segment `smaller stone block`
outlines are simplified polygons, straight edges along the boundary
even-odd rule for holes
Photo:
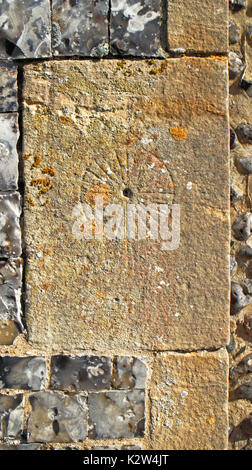
[[[111,0],[111,25],[110,29],[111,39],[111,53],[115,55],[154,56],[159,55],[160,51],[160,24],[161,4],[160,0]]]
[[[18,181],[18,159],[17,148],[16,148],[19,135],[18,124],[18,116],[16,113],[10,114],[5,113],[0,115],[0,191],[6,191],[13,190],[17,189]]]
[[[209,1],[195,0],[180,1],[176,0],[169,0],[168,5],[168,46],[169,50],[181,52],[189,51],[190,52],[208,52],[213,53],[220,52],[226,53],[228,46],[228,2],[225,0],[213,0]]]
[[[119,389],[133,389],[131,388],[143,389],[145,388],[146,380],[146,376],[147,372],[146,365],[143,361],[137,358],[133,357],[127,357],[118,356],[115,360],[114,364],[113,377],[112,383],[114,388]]]
[[[111,384],[111,359],[103,356],[99,357],[93,356],[75,357],[59,355],[52,357],[52,372],[50,386],[53,389],[73,391],[84,390],[105,390],[110,388]]]
[[[71,396],[58,392],[39,392],[30,396],[29,398],[32,408],[31,414],[28,421],[28,438],[29,442],[76,442],[84,440],[87,435],[87,414],[86,397],[79,394]]]
[[[22,433],[23,413],[24,401],[23,394],[12,395],[14,396],[0,394],[0,439],[8,438],[12,439],[20,437],[21,431]]]
[[[118,391],[102,393],[90,393],[88,397],[89,416],[91,425],[89,431],[89,437],[94,439],[138,437],[143,437],[144,433],[145,419],[144,420],[145,400],[145,390],[134,390],[129,392]]]
[[[50,11],[49,0],[2,0],[0,4],[0,58],[37,58],[50,56],[51,51],[50,44]]]
[[[20,302],[23,259],[17,258],[19,259],[0,260],[0,345],[6,344],[4,345],[12,344],[19,331],[23,329],[21,318],[21,306]]]
[[[108,36],[108,22],[107,18],[108,14],[109,4],[108,0],[96,0],[95,2],[90,0],[73,1],[67,2],[64,0],[52,0],[53,18],[52,30],[53,38],[53,51],[54,55],[63,56],[71,56],[75,55],[86,56],[101,57],[109,53]]]
[[[16,192],[12,193],[1,193],[0,196],[0,256],[5,257],[20,257],[22,249],[21,246],[21,232],[20,227],[19,220],[21,213],[20,198],[20,194]]]
[[[0,61],[0,112],[13,112],[18,110],[17,91],[17,67],[14,63]]]
[[[45,386],[46,376],[46,363],[44,358],[38,357],[13,357],[5,356],[0,358],[0,388],[16,389],[35,390],[41,390]]]

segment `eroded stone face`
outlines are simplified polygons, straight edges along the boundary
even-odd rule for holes
[[[28,423],[28,428],[29,442],[75,442],[84,440],[87,435],[87,415],[86,398],[80,394],[72,396],[69,396],[59,392],[40,392],[29,396],[29,398],[32,408],[31,414]]]
[[[14,395],[4,395],[0,394],[0,439],[9,438],[11,439],[20,437],[22,431],[23,415],[23,410],[24,402],[22,394]]]
[[[0,6],[0,58],[33,58],[46,57],[50,56],[50,17],[49,0],[2,0]]]
[[[0,261],[0,344],[11,344],[18,333],[18,327],[22,331],[21,310],[20,298],[21,294],[21,284],[23,260],[19,258]]]
[[[118,389],[145,388],[146,380],[146,375],[147,371],[146,368],[146,364],[141,360],[137,358],[129,357],[124,357],[120,356],[115,359],[114,368],[113,379],[112,383],[114,388]]]
[[[17,95],[17,65],[13,64],[6,61],[0,61],[0,112],[13,112],[18,110]]]
[[[16,192],[12,193],[1,193],[0,196],[0,255],[3,257],[19,257],[21,254],[21,233],[19,223],[19,219],[21,212],[20,201],[20,197],[19,193]]]
[[[18,157],[17,150],[16,146],[19,135],[18,124],[18,115],[15,113],[4,113],[0,115],[0,191],[6,191],[13,190],[17,189],[18,175]]]
[[[0,357],[0,388],[38,390],[42,389],[45,385],[46,377],[46,363],[44,358],[36,357],[10,357],[6,356],[4,357]]]
[[[27,293],[26,319],[31,343],[46,347],[98,349],[102,350],[181,349],[219,348],[228,342],[229,294],[229,178],[227,104],[227,62],[221,58],[182,58],[150,61],[61,61],[25,66],[24,103],[24,153],[26,190],[25,197],[25,234],[27,258],[26,280],[30,287]],[[165,251],[161,240],[125,238],[132,234],[121,231],[122,223],[112,240],[103,232],[96,231],[97,239],[85,239],[83,235],[83,203],[94,212],[95,197],[103,197],[105,209],[112,203],[120,204],[124,211],[134,204],[176,203],[180,205],[180,243]]]
[[[142,0],[138,1],[134,0],[111,0],[111,25],[110,29],[111,39],[111,52],[116,55],[151,56],[159,55],[160,49],[160,23],[161,5],[160,0],[150,0],[146,1]]]
[[[102,393],[89,393],[88,397],[89,417],[90,422],[89,433],[89,437],[96,439],[132,437],[143,437],[145,421],[144,417],[145,401],[145,394],[144,390],[134,390],[130,392],[119,391]]]
[[[84,390],[98,390],[109,389],[111,385],[111,359],[103,356],[98,357],[96,356],[87,356],[79,357],[61,356],[52,356],[52,372],[51,376],[50,387],[54,389],[73,391]]]
[[[53,51],[54,55],[65,56],[71,56],[75,55],[101,57],[105,55],[109,52],[108,37],[108,0],[101,0],[95,1],[87,0],[67,2],[63,0],[52,0],[53,16]]]

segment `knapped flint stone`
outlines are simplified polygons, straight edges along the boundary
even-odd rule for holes
[[[231,368],[230,373],[230,380],[236,380],[241,376],[252,372],[252,354],[249,354],[242,359],[236,367]]]
[[[144,390],[134,390],[129,392],[120,391],[101,393],[89,393],[88,398],[89,417],[91,425],[89,429],[89,437],[94,439],[138,437],[143,437],[144,433],[144,420],[145,398],[145,394]]]
[[[41,390],[45,386],[46,376],[46,362],[44,358],[38,357],[13,357],[5,356],[0,358],[0,388],[34,390]]]
[[[244,322],[243,324],[247,334],[251,337],[252,340],[252,313],[247,313],[249,314],[246,314],[244,318]]]
[[[53,46],[53,54],[60,56],[71,56],[75,55],[101,57],[109,53],[108,36],[108,22],[107,18],[108,14],[109,4],[108,0],[99,0],[95,1],[89,0],[75,0],[68,3],[64,0],[52,0],[53,18],[52,28]]]
[[[13,190],[17,189],[18,175],[18,157],[17,150],[16,146],[19,135],[18,124],[18,115],[15,113],[5,113],[0,115],[0,191],[6,191]]]
[[[252,402],[252,381],[248,382],[247,382],[241,385],[230,394],[233,400],[234,399],[242,399],[251,400]]]
[[[0,7],[0,58],[36,58],[47,57],[51,55],[50,40],[50,13],[49,0],[2,0]]]
[[[133,388],[144,389],[146,385],[146,376],[147,372],[146,365],[143,361],[134,357],[120,356],[115,359],[113,377],[112,384],[114,388],[119,389],[129,389]]]
[[[243,241],[247,241],[250,236],[251,236],[252,230],[252,213],[248,212],[246,212],[237,217],[234,222],[232,226],[232,232],[234,236],[237,240]]]
[[[237,164],[238,168],[239,169],[241,173],[246,174],[252,174],[252,156],[250,157],[242,158],[238,160]]]
[[[60,392],[54,392],[47,391],[34,394],[29,397],[32,409],[28,422],[28,442],[76,442],[84,440],[87,435],[87,413],[86,398],[80,394],[70,396]]]
[[[231,127],[230,129],[230,149],[233,150],[238,144],[238,143],[237,137],[235,132]]]
[[[230,256],[230,275],[233,276],[236,271],[237,267],[237,263],[235,258],[232,254],[232,256]]]
[[[111,358],[105,357],[89,356],[75,357],[59,355],[52,357],[51,361],[52,369],[50,388],[54,389],[71,391],[88,390],[105,390],[110,388],[111,384]]]
[[[252,436],[252,415],[249,417],[244,419],[239,425],[234,428],[229,438],[230,442],[234,442],[251,438]]]
[[[5,61],[0,61],[0,112],[13,112],[18,110],[17,93],[17,67],[15,64]]]
[[[231,315],[238,313],[249,304],[252,302],[252,297],[244,294],[243,289],[238,283],[232,282],[231,285],[231,304],[230,311]]]
[[[229,75],[231,79],[235,77],[240,74],[243,70],[244,69],[244,65],[241,59],[238,54],[232,51],[230,51],[228,55],[229,73]]]
[[[18,333],[18,328],[22,331],[23,328],[21,318],[21,306],[20,302],[23,259],[17,258],[19,259],[0,260],[0,344],[11,344],[16,336],[15,331]],[[17,325],[16,329],[13,323]]]
[[[0,451],[4,450],[13,451],[21,451],[25,450],[29,451],[34,450],[40,450],[41,445],[39,444],[33,443],[35,444],[11,444],[1,443],[0,446]]]
[[[23,411],[24,403],[23,394],[18,394],[13,396],[0,394],[0,439],[8,438],[13,439],[19,437],[22,431],[23,415]]]
[[[19,222],[19,218],[21,213],[20,198],[20,194],[16,192],[12,193],[1,193],[0,196],[0,256],[5,257],[20,257],[22,249],[21,246],[21,232]]]
[[[234,11],[238,11],[246,8],[246,0],[229,0],[229,6],[230,10]]]
[[[231,19],[229,21],[229,44],[235,44],[239,42],[240,38],[240,29],[238,25]]]
[[[240,88],[246,91],[247,95],[250,97],[252,97],[252,81],[250,80],[242,79],[240,83]]]
[[[150,56],[159,55],[160,39],[160,18],[161,4],[160,0],[111,0],[111,24],[110,28],[111,42],[111,53],[117,55]]]
[[[16,337],[20,334],[20,330],[17,323],[13,320],[9,319],[4,320],[0,319],[0,345],[12,345]]]
[[[252,125],[248,123],[240,123],[236,129],[236,133],[240,142],[243,143],[248,144],[252,144]]]

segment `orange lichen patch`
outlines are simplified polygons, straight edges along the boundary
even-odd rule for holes
[[[216,421],[215,417],[209,417],[207,420],[207,421],[210,425],[214,425]]]
[[[126,64],[126,60],[124,59],[123,59],[118,63],[118,67],[122,69],[122,67],[123,69]]]
[[[46,174],[50,174],[50,176],[55,176],[56,173],[55,170],[54,170],[51,168],[44,168],[42,171],[42,173]]]
[[[65,123],[72,122],[72,119],[66,116],[60,116],[59,118],[62,123]]]
[[[39,190],[41,194],[44,193],[48,192],[50,189],[54,187],[54,186],[51,180],[45,179],[39,178],[41,179],[33,179],[31,182],[31,186],[35,186]]]
[[[24,159],[27,159],[31,157],[32,155],[32,153],[27,153],[29,154],[24,154]]]
[[[49,255],[55,254],[54,253],[54,248],[52,247],[46,247],[44,250],[44,254]]]
[[[96,184],[94,185],[89,189],[85,195],[84,200],[93,207],[95,205],[96,197],[101,196],[103,197],[103,203],[106,204],[110,198],[111,191],[108,186],[108,185],[104,183],[105,184]]]
[[[127,70],[125,70],[124,74],[129,76],[136,75],[136,72],[132,71],[129,67]]]
[[[41,163],[41,159],[39,155],[37,153],[34,158],[34,161],[32,165],[32,168],[37,168],[40,164]]]
[[[225,56],[211,56],[207,59],[211,60],[215,60],[214,61],[218,60],[224,62],[225,62],[229,59]]]
[[[187,131],[183,128],[178,126],[173,128],[169,129],[170,133],[175,140],[180,141],[185,140],[187,137]]]
[[[159,74],[163,72],[168,69],[168,61],[166,58],[161,64],[159,68],[155,68],[155,66],[152,70],[151,68],[150,74],[155,74],[153,75]]]
[[[27,203],[31,205],[32,206],[34,206],[34,202],[31,197],[28,197],[28,195],[25,199]]]

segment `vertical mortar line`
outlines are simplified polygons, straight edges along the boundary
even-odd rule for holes
[[[111,32],[110,28],[111,22],[111,16],[112,4],[112,0],[108,0],[108,13],[107,17],[108,23],[108,40],[109,52],[110,55],[111,51],[110,42],[111,40]]]

